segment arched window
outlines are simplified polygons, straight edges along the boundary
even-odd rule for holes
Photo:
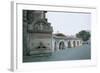
[[[74,40],[73,43],[73,47],[76,47],[76,44]]]
[[[65,46],[63,41],[59,43],[59,49],[61,50],[65,49]]]
[[[34,30],[41,31],[45,30],[44,29],[45,23],[42,21],[37,21],[34,25]]]

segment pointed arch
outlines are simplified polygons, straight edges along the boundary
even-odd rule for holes
[[[63,41],[62,40],[59,44],[59,50],[61,50],[65,49],[65,45]]]

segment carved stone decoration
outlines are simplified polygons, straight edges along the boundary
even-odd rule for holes
[[[33,24],[33,27],[32,32],[41,32],[48,33],[52,33],[53,31],[52,27],[49,25],[49,23],[41,19],[37,21],[35,21],[37,22]]]
[[[25,50],[24,52],[25,54],[23,55],[27,55],[27,52],[30,56],[32,54],[43,53],[47,53],[52,51],[52,35],[53,29],[50,23],[48,22],[45,14],[47,11],[32,10],[24,10],[25,12],[23,14],[24,18],[23,19],[23,26],[26,26],[24,27],[23,28],[24,32],[23,35],[24,33],[23,37],[24,41],[23,42],[23,46],[24,46],[23,50]]]
[[[29,11],[28,13],[30,13],[30,14],[28,14],[27,18],[29,22],[28,23],[27,29],[29,33],[31,32],[31,33],[34,33],[35,32],[35,33],[44,32],[44,33],[52,33],[53,32],[53,29],[51,25],[47,20],[47,18],[45,18],[45,13],[46,13],[46,11]],[[30,22],[30,23],[29,23]]]

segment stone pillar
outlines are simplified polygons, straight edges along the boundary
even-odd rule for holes
[[[75,40],[75,47],[77,47],[78,46],[77,42],[79,41]]]
[[[71,47],[73,47],[73,40],[70,40],[71,44]]]

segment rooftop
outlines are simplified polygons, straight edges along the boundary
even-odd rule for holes
[[[57,33],[53,35],[60,36],[66,37],[67,36],[62,33]]]
[[[53,37],[58,39],[62,39],[73,40],[78,40],[80,39],[74,36],[71,36],[65,35],[62,33],[55,33],[57,34],[53,34]]]

